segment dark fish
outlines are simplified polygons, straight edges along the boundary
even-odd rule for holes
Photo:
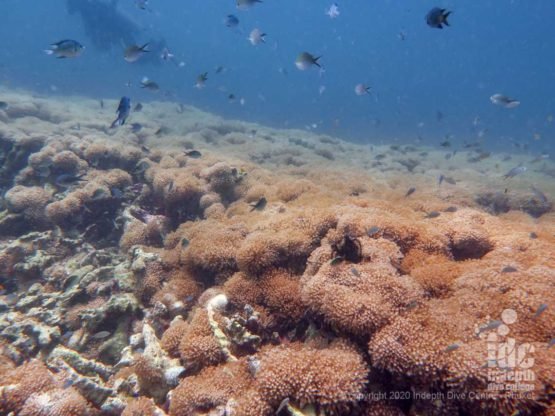
[[[146,77],[142,77],[144,78],[141,81],[141,88],[154,92],[156,92],[160,90],[160,89],[159,85],[155,82],[151,80]]]
[[[110,336],[112,334],[108,331],[101,331],[95,334],[90,338],[94,339],[104,339]]]
[[[444,352],[451,352],[456,350],[460,348],[460,345],[456,343],[454,343],[448,346],[444,349]]]
[[[267,203],[267,199],[265,197],[261,197],[256,203],[250,204],[252,208],[251,208],[250,212],[254,211],[255,210],[263,210],[265,207]]]
[[[343,261],[344,257],[342,256],[337,256],[333,258],[329,261],[330,266],[331,265],[334,266],[338,264],[342,261]]]
[[[222,73],[225,69],[225,67],[221,65],[220,65],[215,69],[215,73],[218,74]]]
[[[49,55],[55,55],[59,59],[69,58],[73,58],[78,57],[82,52],[85,47],[78,42],[74,40],[66,39],[50,45],[50,49],[44,51]]]
[[[245,10],[253,6],[258,3],[262,3],[262,1],[260,0],[236,0],[236,2],[237,8],[241,10]]]
[[[78,175],[78,176],[71,174],[60,174],[55,180],[55,184],[61,187],[68,187],[76,183],[81,182],[86,180],[82,179],[85,175],[85,174]]]
[[[134,112],[139,112],[143,109],[143,105],[141,103],[137,103],[133,109]]]
[[[545,303],[541,303],[543,304],[540,304],[533,317],[534,318],[538,318],[548,307],[549,306]]]
[[[185,155],[194,159],[197,159],[201,157],[202,155],[200,151],[196,150],[192,150],[188,151],[185,151],[184,153]]]
[[[449,26],[447,19],[451,12],[444,9],[437,7],[435,7],[429,11],[426,16],[426,22],[430,27],[435,28],[442,29],[444,25]]]
[[[9,104],[8,103],[4,101],[0,101],[0,110],[6,110],[9,106]]]
[[[321,68],[321,66],[318,61],[321,57],[322,56],[317,57],[307,52],[301,52],[297,57],[295,61],[295,63],[296,67],[300,70],[305,70],[309,69],[312,65],[316,65],[317,67]]]
[[[432,211],[428,213],[427,213],[424,218],[429,219],[431,219],[439,217],[441,215],[440,212],[436,211]]]
[[[377,226],[373,226],[367,230],[367,234],[369,237],[373,237],[378,234],[381,230],[381,228]]]
[[[113,122],[109,128],[114,128],[114,127],[123,125],[129,115],[131,103],[130,98],[124,96],[120,100],[118,107],[116,111],[117,117]]]
[[[511,266],[505,266],[501,271],[501,273],[510,273],[517,272],[517,269],[515,267]]]
[[[353,268],[355,267],[351,268],[351,272],[354,276],[359,277],[361,276],[359,271],[355,268]]]
[[[553,338],[548,342],[547,346],[548,350],[550,348],[554,345],[555,345],[555,338]]]
[[[447,208],[444,211],[444,212],[453,213],[457,211],[459,209],[455,206],[451,206]]]
[[[456,185],[456,181],[453,178],[445,176],[444,179],[444,181],[452,185]]]
[[[531,188],[536,198],[543,204],[547,204],[548,202],[548,200],[545,194],[534,186],[531,186]]]
[[[99,102],[101,110],[102,109],[104,109],[104,102],[102,98]]]
[[[187,238],[183,238],[181,241],[181,246],[184,248],[188,247],[190,243],[188,239]]]
[[[448,140],[447,140],[440,142],[439,146],[440,145],[442,147],[451,147],[451,142]]]
[[[109,195],[108,191],[102,188],[99,188],[94,191],[91,199],[94,201],[97,201],[106,199],[110,197],[112,195]]]
[[[226,27],[232,28],[237,27],[239,24],[239,20],[235,15],[231,14],[228,14],[224,19],[224,23]]]
[[[124,195],[123,196],[123,192],[119,189],[120,188],[114,187],[110,189],[111,195],[114,199],[122,199]]]
[[[204,73],[199,74],[196,81],[195,86],[197,89],[201,89],[205,87],[206,82],[208,79],[208,72],[204,72]]]
[[[150,149],[147,146],[143,145],[142,144],[141,149],[142,151],[146,153],[150,153]]]
[[[438,179],[438,185],[441,185],[442,183],[445,178],[443,174],[440,174],[440,175]]]
[[[518,166],[513,168],[509,171],[502,177],[505,179],[512,178],[527,171],[527,168],[524,166]]]
[[[537,239],[538,237],[538,236],[535,232],[531,232],[529,235],[530,238],[533,239]]]
[[[416,188],[414,187],[410,187],[412,188],[409,188],[405,195],[405,198],[408,197],[413,194],[416,190]]]
[[[148,52],[147,48],[149,44],[147,43],[141,46],[137,45],[135,45],[130,46],[124,50],[124,59],[128,62],[132,63],[137,61],[144,54]]]
[[[176,110],[177,113],[182,114],[184,112],[185,108],[185,106],[181,103],[179,103]]]
[[[447,153],[447,155],[446,153],[444,157],[445,159],[446,160],[452,159],[450,158],[454,155],[451,153]]]

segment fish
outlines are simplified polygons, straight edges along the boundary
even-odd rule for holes
[[[184,154],[189,157],[196,159],[200,158],[202,155],[200,151],[196,150],[191,150],[189,151],[185,151]]]
[[[134,112],[139,112],[143,109],[143,105],[139,102],[140,103],[137,103],[133,109]]]
[[[371,87],[365,85],[361,83],[360,83],[356,85],[354,89],[355,94],[359,96],[368,95],[370,94]]]
[[[541,161],[546,160],[550,158],[550,155],[546,153],[542,153],[529,162],[530,163],[537,163]]]
[[[455,206],[451,206],[447,208],[442,212],[452,213],[457,212],[458,208]]]
[[[548,200],[545,194],[534,186],[531,186],[532,192],[533,192],[535,197],[543,204],[547,204],[548,202]]]
[[[146,77],[143,77],[142,81],[141,79],[141,88],[143,88],[150,91],[155,92],[159,91],[160,88],[158,84],[155,82],[151,80]]]
[[[222,65],[218,65],[220,66],[216,67],[215,72],[217,74],[219,74],[225,71],[227,69]]]
[[[337,3],[333,3],[325,10],[325,14],[331,18],[332,19],[333,19],[337,18],[340,14],[339,8]]]
[[[444,352],[451,352],[456,350],[460,348],[460,345],[458,343],[454,343],[452,344],[451,344],[444,349]]]
[[[344,257],[342,256],[337,256],[331,259],[330,258],[329,264],[333,266],[337,265],[338,264],[342,261],[343,261]]]
[[[131,130],[133,133],[137,133],[143,128],[142,124],[138,123],[132,123],[131,126]]]
[[[427,213],[424,218],[427,219],[431,219],[439,217],[441,215],[440,212],[436,211],[432,211],[428,213]]]
[[[100,99],[99,104],[101,109],[104,109],[104,103],[103,99]]]
[[[108,331],[102,331],[98,332],[90,337],[93,339],[102,339],[106,338],[112,334]]]
[[[250,204],[251,208],[250,212],[254,211],[255,210],[263,210],[267,204],[267,200],[265,197],[261,197],[257,202]]]
[[[187,238],[183,238],[181,241],[181,244],[182,248],[185,248],[189,246],[190,242]]]
[[[318,61],[321,57],[322,56],[317,57],[307,52],[301,52],[297,57],[295,61],[295,63],[296,67],[300,70],[306,70],[315,65],[320,68],[321,68],[321,66]]]
[[[547,346],[548,350],[550,348],[554,345],[555,345],[555,338],[553,338],[548,342]]]
[[[529,235],[530,238],[533,239],[537,239],[538,237],[538,236],[535,232],[531,232]]]
[[[541,303],[543,304],[540,304],[535,313],[533,317],[534,319],[539,317],[548,307],[549,306],[545,303]]]
[[[238,18],[234,15],[232,14],[228,14],[224,19],[224,25],[229,28],[233,28],[238,26],[240,22]]]
[[[166,46],[162,51],[160,55],[160,58],[165,61],[173,61],[174,63],[176,62],[172,60],[175,58],[175,55],[172,53],[170,51]]]
[[[77,41],[69,39],[66,39],[50,45],[50,49],[45,50],[45,53],[49,55],[54,55],[57,59],[74,58],[80,56],[85,48],[84,46]]]
[[[148,0],[135,0],[135,6],[141,10],[149,10],[148,7]]]
[[[442,147],[451,147],[451,142],[448,140],[446,140],[441,142],[438,144]]]
[[[236,0],[236,5],[239,10],[246,10],[252,7],[256,4],[258,3],[262,3],[262,1],[260,0]]]
[[[436,119],[439,123],[440,122],[443,120],[444,116],[444,115],[441,111],[437,111],[436,114]]]
[[[479,335],[484,332],[487,331],[491,330],[496,329],[503,324],[503,322],[499,320],[493,320],[478,328],[477,335]]]
[[[450,25],[447,19],[452,12],[442,8],[434,7],[427,13],[426,18],[426,22],[429,27],[435,28],[442,29],[443,25],[450,26]]]
[[[118,126],[124,125],[130,112],[131,102],[130,98],[123,96],[120,100],[118,107],[116,111],[117,117],[112,123],[110,127],[111,128]]]
[[[517,100],[509,97],[498,93],[491,96],[490,100],[493,104],[501,106],[505,108],[510,109],[515,108],[520,105],[520,101]]]
[[[267,34],[262,32],[260,29],[256,28],[250,32],[248,39],[253,46],[256,46],[262,43],[265,43],[265,36],[267,36]]]
[[[81,179],[86,175],[84,174],[79,175],[67,174],[62,174],[58,176],[57,176],[55,180],[55,184],[58,186],[63,187],[68,187],[76,183],[86,181],[85,179]]]
[[[280,404],[275,414],[276,415],[280,414],[282,411],[288,407],[290,400],[288,397],[284,399],[283,399]]]
[[[144,54],[149,52],[149,50],[147,50],[149,43],[145,44],[141,46],[137,45],[132,45],[126,48],[124,52],[124,60],[130,63],[133,63],[139,60]]]
[[[377,235],[381,230],[381,228],[377,226],[373,226],[367,230],[367,234],[369,237],[373,237]]]
[[[413,194],[416,190],[416,188],[414,187],[412,187],[408,189],[405,195],[405,198],[408,197]]]
[[[208,79],[208,72],[206,72],[199,74],[197,77],[196,82],[194,86],[198,89],[201,89],[205,87],[205,84]]]
[[[4,101],[0,101],[0,110],[5,110],[9,108],[9,104],[8,103]]]
[[[512,178],[523,173],[527,171],[527,167],[523,166],[518,166],[509,170],[503,177],[505,179]]]
[[[352,269],[351,267],[351,272],[354,276],[359,277],[362,275],[360,273],[357,269],[353,267]]]
[[[501,273],[513,273],[518,271],[515,267],[508,265],[510,266],[505,266],[501,271]]]

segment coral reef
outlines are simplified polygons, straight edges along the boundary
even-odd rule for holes
[[[253,124],[225,120],[183,105],[176,117],[174,103],[149,102],[137,117],[142,126],[140,133],[127,128],[106,129],[108,115],[93,101],[75,99],[71,105],[9,92],[10,106],[0,112],[0,287],[0,413],[18,415],[189,415],[351,415],[552,414],[554,409],[555,259],[554,220],[549,160],[508,182],[499,174],[509,165],[498,155],[492,155],[497,167],[476,159],[482,170],[469,169],[466,160],[476,154],[460,150],[462,156],[447,160],[440,151],[420,145],[361,145],[301,130],[277,130]],[[527,162],[523,155],[515,155],[510,164]]]

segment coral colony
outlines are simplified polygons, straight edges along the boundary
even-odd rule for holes
[[[446,160],[440,151],[422,146],[362,146],[306,131],[272,129],[253,124],[224,120],[193,108],[178,112],[171,103],[151,102],[132,117],[142,128],[107,128],[114,115],[91,100],[74,98],[63,101],[5,92],[10,104],[0,129],[0,184],[5,195],[0,220],[0,415],[44,416],[111,415],[136,416],[234,415],[239,416],[306,415],[554,415],[555,351],[555,246],[553,206],[543,193],[554,196],[553,163],[546,160],[543,171],[528,172],[505,193],[504,172],[524,160],[485,162],[486,175],[466,167],[473,150],[459,152],[458,160]],[[437,183],[443,171],[451,180]],[[154,115],[165,113],[164,125]]]

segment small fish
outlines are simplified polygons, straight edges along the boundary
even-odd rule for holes
[[[355,86],[354,91],[356,95],[361,96],[366,95],[370,95],[370,93],[371,87],[365,85],[361,83],[360,83]]]
[[[439,217],[441,215],[440,212],[436,211],[432,211],[428,213],[427,213],[424,218],[429,219],[431,219]]]
[[[543,204],[547,204],[548,202],[548,200],[545,194],[534,186],[531,186],[531,188],[533,192],[535,197]]]
[[[205,84],[208,79],[208,72],[206,72],[199,74],[197,77],[196,82],[194,86],[198,89],[201,89],[205,87]]]
[[[197,159],[201,157],[202,155],[200,151],[196,150],[192,150],[188,151],[185,151],[184,153],[185,155],[194,159]]]
[[[116,111],[117,117],[112,123],[110,127],[111,128],[118,126],[124,125],[129,115],[131,104],[130,98],[124,96],[120,100],[118,107]]]
[[[412,187],[408,189],[405,195],[405,198],[408,197],[413,194],[416,190],[416,188],[414,187]]]
[[[406,33],[403,31],[399,31],[401,32],[398,32],[397,37],[400,39],[398,40],[404,41],[406,38]]]
[[[250,204],[251,208],[250,212],[254,211],[255,210],[263,210],[267,204],[267,199],[264,197],[262,197],[255,203]]]
[[[146,77],[143,77],[142,81],[141,79],[141,88],[143,88],[150,91],[155,92],[159,91],[160,88],[158,84],[155,82],[151,80]]]
[[[538,236],[535,232],[531,232],[529,235],[530,238],[533,239],[537,239],[538,237]]]
[[[484,332],[487,331],[491,330],[496,329],[503,324],[503,322],[499,320],[493,320],[478,328],[477,335],[479,335]]]
[[[68,187],[76,183],[86,181],[85,179],[81,179],[86,175],[84,174],[83,174],[77,176],[72,174],[62,174],[55,178],[55,184],[61,187]]]
[[[555,338],[553,338],[548,342],[547,347],[548,349],[555,345]]]
[[[246,10],[252,7],[256,4],[258,3],[262,3],[262,1],[260,0],[236,0],[236,5],[238,9],[242,10]]]
[[[101,109],[104,109],[104,103],[103,99],[100,99],[99,104]]]
[[[523,173],[527,171],[527,168],[524,166],[517,166],[508,171],[503,177],[505,179],[512,178]]]
[[[67,389],[73,385],[75,383],[73,379],[71,378],[67,378],[69,379],[65,380],[62,386],[63,389]]]
[[[228,14],[224,19],[224,23],[226,27],[230,28],[234,28],[238,26],[240,22],[239,23],[239,19],[234,15],[232,14]]]
[[[330,5],[328,9],[326,9],[325,14],[331,18],[332,19],[333,19],[337,18],[340,14],[339,8],[337,3],[332,3],[334,4]]]
[[[236,98],[237,97],[233,94],[229,94],[228,97],[227,96],[229,102],[231,103],[235,102]]]
[[[171,53],[169,49],[166,46],[162,51],[160,55],[160,58],[165,61],[173,61],[175,55]]]
[[[147,50],[149,43],[145,44],[141,46],[137,45],[132,45],[126,48],[124,52],[124,58],[126,62],[132,63],[138,61],[144,54],[149,52],[149,50]]]
[[[451,206],[447,208],[444,211],[444,212],[451,213],[457,212],[458,208],[455,206]]]
[[[318,62],[318,60],[322,57],[320,56],[317,57],[307,52],[301,52],[297,57],[295,61],[295,63],[296,67],[300,70],[306,70],[312,67],[312,65],[316,65],[317,67],[321,68],[321,66]]]
[[[218,65],[220,66],[216,67],[215,72],[217,74],[219,74],[225,71],[227,69],[222,65]]]
[[[143,109],[143,105],[139,102],[140,103],[137,103],[133,109],[134,112],[139,112]]]
[[[9,108],[9,104],[8,103],[4,101],[0,101],[0,110],[5,110]]]
[[[548,307],[549,306],[545,303],[541,303],[543,304],[540,304],[533,317],[534,319],[539,317]]]
[[[435,28],[442,29],[443,25],[450,26],[447,19],[452,12],[438,7],[434,7],[427,13],[426,18],[426,22],[430,27]]]
[[[353,267],[352,269],[351,267],[351,272],[354,276],[359,277],[362,275],[360,273],[357,269]]]
[[[66,39],[50,45],[50,49],[44,51],[47,54],[56,56],[57,59],[73,58],[80,56],[84,48],[85,47],[75,40]]]
[[[508,265],[510,266],[505,266],[501,271],[501,273],[513,273],[518,271],[515,267]]]
[[[456,350],[460,348],[460,345],[458,343],[454,343],[448,346],[444,349],[444,352],[451,352]]]
[[[108,331],[101,331],[95,334],[90,338],[94,339],[103,339],[108,337],[112,334]]]
[[[438,185],[441,185],[445,178],[446,177],[442,174],[441,173],[438,179]]]
[[[276,415],[280,414],[280,412],[286,408],[289,404],[290,399],[288,398],[286,398],[282,400],[275,414]]]
[[[529,162],[530,163],[537,163],[544,160],[548,160],[550,157],[550,155],[546,153],[542,153]]]
[[[181,244],[182,248],[185,248],[189,246],[190,242],[187,238],[183,238],[181,241]]]
[[[143,127],[141,123],[132,123],[131,126],[131,131],[134,133],[138,133]]]
[[[338,264],[343,261],[344,257],[342,256],[337,256],[331,259],[330,258],[329,264],[333,266],[337,265]]]
[[[106,199],[110,196],[106,190],[102,188],[97,188],[93,193],[91,198],[93,201],[97,201]]]
[[[141,10],[148,10],[148,0],[135,0],[135,4],[137,8],[138,8]]]
[[[262,43],[265,43],[265,38],[267,34],[262,32],[260,29],[256,28],[250,32],[248,39],[250,43],[254,46],[256,46]]]
[[[502,94],[495,94],[490,97],[490,100],[493,104],[501,106],[505,108],[510,109],[515,108],[520,105],[520,101],[511,98]]]

